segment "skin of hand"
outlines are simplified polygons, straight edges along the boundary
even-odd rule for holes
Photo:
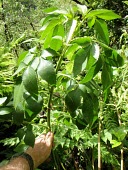
[[[53,140],[54,136],[52,132],[48,132],[47,134],[43,134],[36,138],[34,148],[30,147],[24,152],[29,153],[27,154],[31,155],[32,158],[34,162],[34,168],[38,167],[38,166],[46,160],[49,156],[51,152],[51,150],[53,146]]]

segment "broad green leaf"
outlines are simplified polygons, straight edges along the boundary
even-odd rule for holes
[[[53,38],[52,36],[50,43],[49,41],[50,46],[53,50],[57,51],[61,48],[64,36],[65,36],[64,27],[61,23],[60,25],[56,25],[53,32]]]
[[[72,74],[73,66],[74,65],[73,61],[71,61],[67,63],[66,66],[66,70],[67,74]]]
[[[128,5],[128,1],[123,1],[124,3]]]
[[[50,48],[56,51],[60,50],[60,49],[62,45],[62,37],[60,36],[56,36],[52,37],[50,45]]]
[[[23,142],[19,143],[15,148],[14,151],[18,153],[20,153],[25,152],[28,148],[28,146],[24,143]]]
[[[70,78],[69,76],[70,80],[67,81],[66,86],[67,91],[68,90],[72,90],[73,88],[73,91],[76,87],[76,81],[71,79],[71,76]]]
[[[22,78],[23,83],[25,88],[30,94],[36,98],[38,97],[36,97],[38,93],[37,77],[35,70],[30,66],[27,66],[29,67],[24,71]]]
[[[69,112],[70,112],[71,116],[74,116],[74,113],[76,109],[80,106],[81,100],[81,92],[78,87],[77,89],[76,87],[76,89],[69,92],[68,93],[65,98],[65,102]]]
[[[49,48],[47,49],[43,49],[41,55],[41,57],[45,59],[50,58],[51,60],[53,56],[58,56],[58,54],[53,50]]]
[[[77,25],[77,20],[73,19],[71,24],[69,32],[66,39],[67,39],[66,43],[68,44],[71,40],[76,29]]]
[[[91,41],[91,37],[84,36],[86,37],[78,37],[72,40],[71,43],[76,43],[81,46],[85,46],[89,44]]]
[[[119,142],[120,140],[120,142],[123,141],[127,134],[128,130],[126,128],[128,127],[120,126],[118,127],[113,129],[112,132],[117,138]]]
[[[25,134],[25,133],[24,129],[18,129],[17,134],[17,135],[20,141],[21,139],[22,141],[22,139]]]
[[[86,69],[90,68],[94,63],[96,58],[98,61],[99,55],[99,48],[98,44],[94,43],[92,43],[92,45],[88,43],[84,49],[80,48],[76,53],[77,54],[74,54],[72,58],[74,59],[74,65],[73,70],[74,76],[76,76],[82,71],[86,68]],[[75,41],[76,43],[79,42],[81,43],[86,42],[90,42],[90,37],[85,37],[83,38],[79,38],[75,40],[72,41]]]
[[[86,66],[87,61],[86,60],[88,56],[87,57],[87,53],[84,49],[80,49],[80,51],[79,49],[75,55],[74,64],[73,68],[73,72],[74,76],[76,76],[82,71],[83,71]]]
[[[65,32],[64,27],[61,23],[60,25],[58,25],[55,27],[53,32],[53,36],[61,36],[63,39],[65,35]]]
[[[11,113],[12,111],[12,109],[7,107],[3,107],[5,108],[0,108],[0,116],[6,115]]]
[[[24,139],[25,144],[30,146],[33,147],[34,147],[35,140],[35,136],[32,131],[32,128],[31,130],[28,126],[26,132]]]
[[[49,7],[51,8],[47,8],[43,10],[44,13],[48,13],[56,11],[58,8],[56,7]]]
[[[91,51],[91,55],[97,60],[98,60],[100,53],[100,49],[98,44],[94,43],[92,45]]]
[[[90,95],[91,94],[86,93],[85,92],[84,97],[82,108],[82,112],[84,116],[84,118],[86,122],[86,123],[90,124],[91,121],[92,123],[93,115],[93,104],[92,99]]]
[[[12,75],[14,76],[21,72],[21,71],[27,67],[27,65],[23,62],[21,62],[18,68],[14,74]]]
[[[92,77],[96,77],[95,76],[100,70],[102,66],[102,61],[100,57],[99,57],[98,61],[95,62],[93,66],[92,64],[92,66],[87,73],[85,77],[81,82],[82,83],[86,83],[92,79],[94,78]]]
[[[109,35],[107,26],[105,22],[106,21],[104,21],[100,19],[96,19],[95,26],[94,27],[96,31],[96,33],[97,39],[101,41],[107,45],[109,45]]]
[[[84,5],[77,4],[78,9],[84,16],[87,12],[87,7],[88,6]]]
[[[41,19],[40,24],[43,26],[47,25],[49,22],[50,21],[53,19],[57,19],[58,17],[59,16],[52,14],[54,15],[48,15],[45,17]]]
[[[51,7],[44,10],[44,12],[48,14],[67,14],[67,11],[62,9],[61,10],[57,10],[59,9],[55,7]]]
[[[40,112],[42,108],[43,104],[43,100],[41,96],[38,96],[38,100],[34,100],[36,99],[34,98],[30,95],[27,95],[29,96],[25,98],[26,102],[25,105],[26,109],[28,109],[35,113],[36,114]]]
[[[87,125],[86,121],[84,119],[82,112],[80,111],[76,118],[75,123],[75,124],[78,128],[80,130],[84,129]]]
[[[33,59],[34,58],[34,54],[33,54],[29,52],[26,56],[23,61],[24,63],[24,64],[28,65]]]
[[[7,97],[4,97],[0,98],[0,105],[1,105],[6,101]]]
[[[102,75],[101,75],[103,87],[104,92],[106,90],[111,86],[112,82],[112,76],[113,78],[112,72],[112,68],[106,63],[104,63],[102,70]]]
[[[56,83],[56,75],[53,64],[51,61],[43,59],[42,57],[40,60],[40,65],[39,63],[38,70],[37,69],[38,73],[42,79],[46,81],[51,85],[55,85]]]
[[[65,53],[65,58],[66,56],[68,60],[71,60],[73,55],[74,55],[74,53],[81,47],[79,45],[75,43],[75,44],[70,45]]]
[[[93,17],[89,17],[87,21],[89,28],[92,28],[95,23],[96,17],[94,15]]]
[[[46,37],[44,41],[44,49],[50,48],[50,45],[53,33],[53,29],[51,29],[51,30],[47,36]]]
[[[23,95],[24,87],[22,82],[21,84],[15,85],[14,90],[14,98],[13,103],[15,110],[19,104],[23,102]]]
[[[86,54],[88,54],[88,58],[86,67],[86,71],[87,71],[95,64],[96,60],[94,57],[95,53],[94,48],[94,44],[90,45],[90,47],[85,48],[85,51],[89,52]]]
[[[86,93],[87,90],[85,85],[83,84],[79,84],[79,89],[81,90],[82,94],[83,96],[85,92]]]
[[[35,57],[33,61],[32,62],[31,66],[35,71],[37,69],[40,61],[40,58],[39,57]]]
[[[54,19],[52,20],[48,23],[47,23],[46,27],[44,26],[42,27],[40,31],[42,32],[41,35],[41,39],[44,39],[56,25],[60,24],[62,22],[58,19]]]
[[[93,94],[85,93],[84,92],[83,100],[82,111],[84,119],[86,122],[87,123],[91,125],[89,126],[92,126],[94,122],[94,120],[95,122],[98,116],[98,107],[99,103],[98,105],[98,100],[97,96],[92,93]]]
[[[120,16],[116,14],[111,10],[103,9],[96,9],[98,10],[93,10],[88,13],[87,16],[87,17],[91,17],[96,16],[99,18],[106,20],[111,20],[115,19],[120,18]]]
[[[102,136],[101,137],[103,141],[107,144],[107,141],[111,141],[112,139],[112,133],[111,133],[106,129],[105,129]]]
[[[13,112],[13,123],[17,125],[21,125],[24,119],[24,112],[23,112],[20,110],[16,110],[16,112]]]
[[[111,66],[118,67],[123,66],[124,62],[123,58],[120,56],[116,50],[107,50],[105,51],[106,57],[106,59],[110,66],[111,64]]]
[[[18,65],[23,61],[25,57],[28,53],[28,51],[26,51],[22,52],[19,56],[18,61]]]
[[[111,140],[110,143],[112,144],[112,148],[114,148],[120,146],[122,143],[115,140]]]

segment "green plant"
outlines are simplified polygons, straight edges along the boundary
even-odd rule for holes
[[[35,136],[45,130],[52,130],[56,135],[55,142],[57,143],[53,153],[56,169],[61,169],[67,166],[64,162],[70,157],[73,162],[74,169],[80,167],[86,167],[86,169],[95,169],[97,158],[100,165],[101,158],[96,156],[96,154],[103,150],[103,159],[108,151],[111,158],[110,162],[106,163],[112,163],[115,159],[115,164],[118,165],[118,161],[113,157],[107,149],[107,147],[101,147],[97,150],[98,140],[101,146],[100,136],[100,128],[97,132],[98,123],[100,127],[102,117],[102,109],[101,105],[103,102],[107,103],[109,99],[110,89],[113,84],[113,75],[114,67],[119,67],[123,65],[123,59],[116,49],[110,47],[109,31],[105,20],[111,20],[121,18],[111,10],[101,9],[93,10],[89,9],[84,5],[73,5],[67,10],[60,10],[56,8],[45,9],[46,17],[41,20],[42,27],[36,34],[36,38],[26,40],[34,43],[27,53],[25,50],[19,57],[18,60],[18,68],[14,74],[16,82],[14,90],[13,103],[14,108],[12,118],[15,124],[24,126],[16,135],[27,144],[33,146],[34,144]],[[76,151],[75,155],[81,163],[77,165],[74,155],[74,150]],[[68,153],[68,156],[61,155],[62,151],[64,153]],[[60,155],[61,159],[58,159],[56,152]],[[38,134],[35,129],[40,127]],[[92,156],[87,156],[89,152]],[[78,154],[81,153],[82,157]],[[35,122],[38,122],[37,126]]]

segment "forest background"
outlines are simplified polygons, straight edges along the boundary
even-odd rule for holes
[[[18,0],[0,0],[0,19],[1,23],[0,28],[0,149],[0,157],[1,165],[6,164],[13,154],[19,152],[23,152],[28,145],[33,146],[36,136],[42,133],[51,130],[55,133],[55,146],[49,161],[41,165],[38,169],[77,170],[98,170],[102,169],[115,170],[119,169],[124,170],[128,168],[128,69],[128,1],[116,0],[76,0],[72,1],[66,0]]]

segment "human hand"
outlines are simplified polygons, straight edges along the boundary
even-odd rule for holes
[[[30,147],[28,149],[26,152],[27,153],[33,158],[34,164],[34,168],[38,167],[38,166],[46,160],[49,156],[51,152],[51,150],[53,146],[53,140],[54,136],[52,132],[48,132],[47,134],[43,134],[36,138],[34,148]]]

